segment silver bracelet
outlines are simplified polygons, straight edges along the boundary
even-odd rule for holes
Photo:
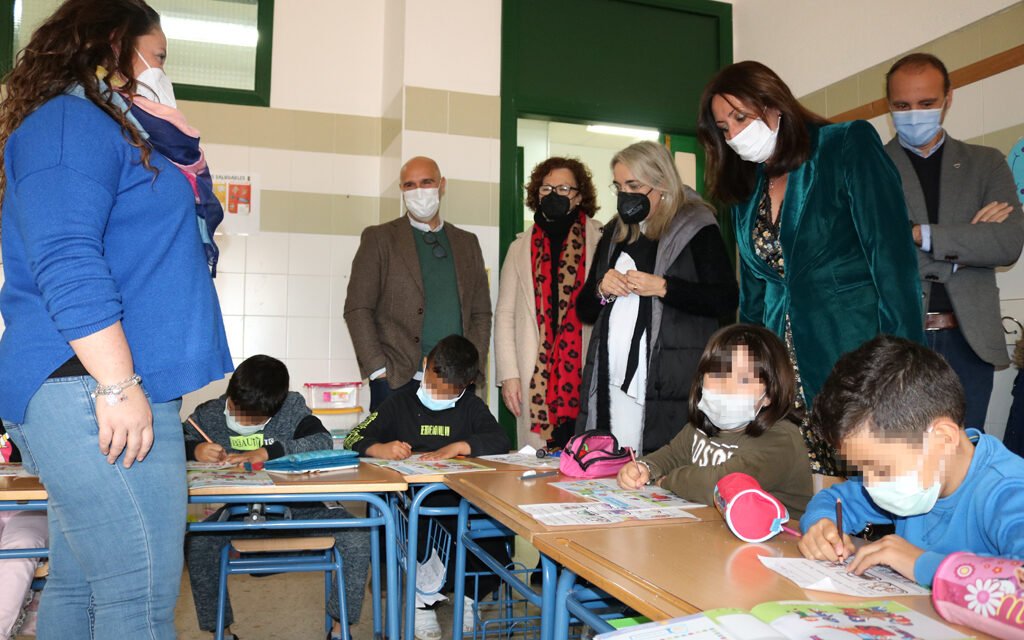
[[[653,484],[655,479],[653,471],[650,465],[645,461],[641,460],[637,460],[637,464],[642,465],[647,469],[649,476],[648,480],[644,486]]]
[[[130,378],[110,385],[97,385],[91,395],[94,400],[102,395],[108,406],[114,406],[127,399],[123,391],[133,386],[141,385],[143,379],[137,374],[133,374]]]

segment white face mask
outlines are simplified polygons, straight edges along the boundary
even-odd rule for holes
[[[907,517],[919,515],[929,512],[937,502],[941,489],[941,468],[934,481],[930,486],[924,486],[921,477],[924,465],[921,457],[917,468],[905,474],[886,481],[865,482],[864,487],[873,502],[879,507],[895,515]]]
[[[777,128],[773,131],[761,118],[753,121],[739,133],[726,141],[727,143],[743,160],[756,163],[763,163],[771,157],[775,149],[778,133],[781,126],[781,114]]]
[[[755,419],[760,409],[756,406],[765,395],[764,393],[759,397],[746,394],[730,394],[714,392],[703,388],[701,399],[698,404],[698,409],[718,428],[727,431],[737,430],[746,426]]]
[[[403,198],[407,211],[417,220],[425,222],[434,217],[438,210],[440,201],[439,188],[419,188],[403,192]]]
[[[136,77],[136,90],[137,94],[156,102],[176,109],[176,102],[172,82],[162,68],[150,66],[140,52],[136,49],[137,55],[148,68]]]
[[[239,424],[231,414],[226,405],[224,411],[227,429],[241,436],[248,436],[262,431],[269,422],[269,418],[261,424],[249,426]]]

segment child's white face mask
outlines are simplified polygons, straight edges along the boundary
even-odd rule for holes
[[[755,419],[760,409],[757,405],[765,395],[757,396],[750,394],[730,394],[716,392],[703,388],[698,408],[718,428],[727,431],[737,430],[746,426]]]
[[[227,428],[231,431],[242,436],[248,436],[262,431],[269,422],[269,419],[259,424],[250,426],[239,424],[226,406],[224,412]]]

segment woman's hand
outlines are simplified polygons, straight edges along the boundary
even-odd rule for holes
[[[501,387],[501,395],[507,409],[517,418],[521,416],[521,403],[522,399],[521,392],[521,381],[517,378],[511,378],[502,382]]]
[[[134,462],[140,462],[145,458],[153,444],[153,423],[150,405],[140,385],[134,385],[124,390],[125,400],[109,406],[104,397],[97,398],[95,404],[97,422],[99,426],[98,444],[100,452],[106,456],[108,464],[114,464],[120,455],[124,454],[123,467],[130,468]]]
[[[605,274],[598,286],[598,290],[604,297],[617,296],[627,296],[632,292],[628,285],[626,276],[614,269],[609,269]]]
[[[628,270],[625,275],[629,291],[645,297],[653,296],[662,297],[667,294],[667,282],[664,277],[634,270]]]

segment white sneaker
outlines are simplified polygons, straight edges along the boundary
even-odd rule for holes
[[[464,598],[463,623],[463,633],[473,633],[476,625],[476,620],[474,608],[475,602],[468,596]]]
[[[417,609],[415,611],[415,618],[414,633],[416,640],[441,640],[442,636],[442,632],[438,622],[436,611],[429,609]]]

